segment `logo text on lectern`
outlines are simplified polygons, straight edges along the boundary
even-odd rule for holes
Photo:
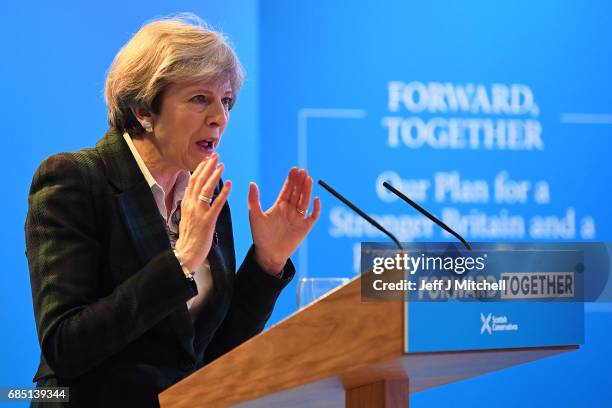
[[[508,331],[518,331],[518,324],[509,323],[507,316],[504,315],[500,316],[496,316],[489,312],[486,316],[482,313],[480,313],[480,318],[482,325],[480,331],[481,336],[486,332],[489,334],[493,334],[493,332]]]

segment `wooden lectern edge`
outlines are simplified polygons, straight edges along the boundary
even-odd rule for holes
[[[263,331],[260,335],[267,333],[279,326],[286,324],[286,321],[290,320],[296,315],[305,311],[314,306],[320,302],[331,296],[338,291],[347,286],[351,284],[360,278],[360,275],[357,275],[344,284],[338,286],[326,293],[322,296],[314,301],[303,307],[298,309],[289,315],[270,326]],[[254,338],[249,339],[243,343],[237,346],[229,352],[233,352],[236,350],[240,350],[246,348],[250,346],[250,342],[255,341],[256,337],[252,337]],[[217,359],[207,365],[206,367],[211,367],[215,364],[223,364],[223,362],[219,362],[220,359]]]
[[[366,369],[331,377],[324,378],[317,381],[239,404],[239,408],[293,407],[291,408],[326,407],[349,407],[349,393],[373,385],[404,383],[405,392],[415,393],[502,369],[546,357],[560,354],[578,348],[574,346],[552,347],[535,347],[527,349],[516,348],[506,349],[490,349],[483,352],[478,350],[459,352],[428,352],[405,354],[401,357],[372,365]],[[413,364],[417,366],[414,370],[416,375],[408,379],[404,368]],[[431,361],[436,365],[432,368],[435,374],[429,377],[423,368],[424,361],[429,368]],[[461,370],[466,367],[473,366],[478,372]],[[492,368],[490,364],[491,355],[497,367]],[[408,405],[400,403],[398,407],[404,407]]]
[[[513,364],[488,370],[483,366],[473,366],[474,369],[483,373],[497,371],[501,369],[517,366],[542,358],[548,357],[579,349],[580,345],[565,345],[561,346],[546,346],[515,348],[457,350],[426,352],[414,352],[404,353],[399,357],[395,357],[358,369],[340,374],[341,381],[345,389],[349,389],[384,380],[410,378],[413,365],[415,370],[420,369],[419,362],[425,360],[430,368],[438,368],[442,371],[449,368],[455,361],[467,358],[476,362],[486,360],[486,355],[493,355],[502,360],[504,355],[510,355],[514,354],[523,357],[514,357]],[[433,386],[422,387],[418,380],[411,383],[410,392],[416,392],[431,388]],[[442,385],[458,380],[454,379],[447,382],[442,382],[438,385]],[[471,374],[463,378],[471,378]]]
[[[346,284],[330,292],[320,299],[272,326],[264,332],[252,338],[166,390],[160,394],[160,402],[166,406],[189,406],[181,404],[181,400],[208,401],[209,405],[228,405],[288,389],[368,365],[401,354],[403,350],[403,304],[395,302],[364,303],[364,307],[355,307],[361,296],[360,274]],[[218,391],[232,389],[232,393]]]
[[[290,319],[297,314],[307,309],[312,307],[320,301],[334,294],[334,293],[351,284],[355,281],[359,279],[361,275],[356,275],[347,282],[334,288],[312,302],[305,306],[301,308],[299,308],[295,311],[267,328],[262,334],[281,324]],[[247,343],[250,339],[238,346],[239,347]]]

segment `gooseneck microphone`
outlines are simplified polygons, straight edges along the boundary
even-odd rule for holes
[[[395,243],[400,251],[403,251],[403,248],[397,238],[383,227],[376,221],[343,196],[322,180],[318,180],[318,184],[325,188],[329,192],[345,204],[363,218],[367,221],[373,226],[386,235]]]
[[[383,182],[383,186],[392,192],[413,207],[443,229],[451,234],[463,243],[466,248],[471,251],[471,246],[464,238],[426,210],[401,192],[385,181]]]

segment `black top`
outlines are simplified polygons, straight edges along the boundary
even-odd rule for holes
[[[186,301],[197,294],[195,283],[186,278],[172,250],[163,220],[150,189],[123,137],[113,128],[93,148],[53,155],[44,160],[35,173],[29,195],[29,208],[25,229],[34,310],[42,359],[33,381],[38,381],[38,386],[70,386],[70,404],[60,406],[156,406],[158,393],[261,331],[269,317],[279,293],[293,277],[295,270],[290,260],[286,263],[281,279],[268,274],[256,263],[252,246],[236,273],[230,209],[226,202],[216,224],[217,241],[208,254],[214,289],[193,322],[187,309]]]

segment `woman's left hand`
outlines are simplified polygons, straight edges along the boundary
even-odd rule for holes
[[[319,217],[321,208],[320,199],[315,197],[313,203],[313,211],[307,215],[313,185],[313,181],[305,169],[299,170],[294,166],[290,171],[275,203],[266,212],[262,211],[259,199],[259,192],[256,184],[251,182],[248,198],[249,216],[255,251],[256,262],[267,272],[273,275],[279,274],[282,270],[289,257],[298,247]]]

